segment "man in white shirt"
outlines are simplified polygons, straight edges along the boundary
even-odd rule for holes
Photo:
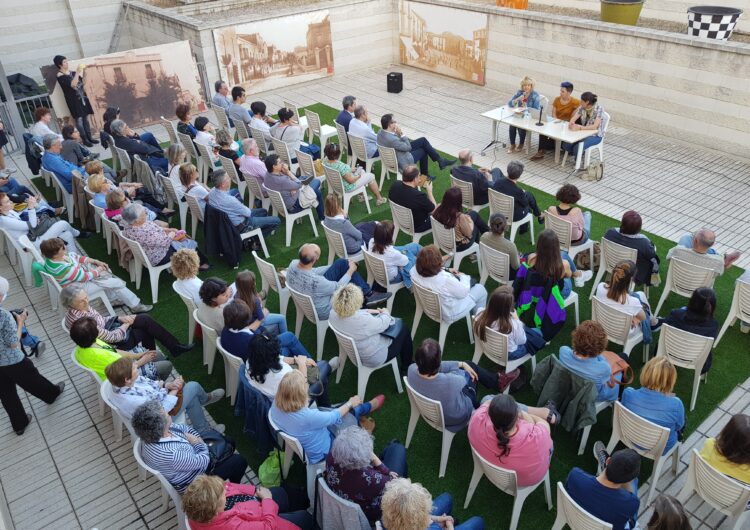
[[[367,109],[362,105],[357,105],[354,110],[354,118],[350,121],[349,128],[349,134],[360,137],[364,139],[365,146],[368,158],[372,158],[378,156],[377,136],[373,129]]]
[[[277,123],[276,121],[266,115],[266,111],[267,109],[265,103],[259,101],[251,102],[251,112],[253,115],[250,125],[251,127],[256,128],[262,131],[268,147],[270,147],[272,135],[271,130]]]

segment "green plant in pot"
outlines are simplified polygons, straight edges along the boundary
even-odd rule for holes
[[[642,9],[644,0],[601,0],[601,20],[605,22],[609,22],[628,25],[636,25]]]

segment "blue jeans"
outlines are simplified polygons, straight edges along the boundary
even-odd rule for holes
[[[517,133],[520,141],[518,145],[524,145],[526,136],[526,130],[518,128],[514,126],[509,126],[509,137],[511,146],[516,146],[516,135]]]
[[[315,159],[320,159],[320,151],[321,153],[320,147],[314,144],[309,144],[305,145],[301,144],[299,150],[310,155]]]
[[[408,471],[406,455],[406,449],[404,445],[397,441],[392,441],[381,451],[380,459],[385,466],[391,471],[395,472],[401,477],[408,477]]]
[[[281,487],[269,488],[272,494],[272,498],[278,504],[278,513],[279,517],[294,524],[304,530],[311,530],[314,528],[313,519],[310,513],[305,510],[290,511],[290,504],[287,492]]]
[[[431,515],[448,515],[452,514],[453,502],[452,496],[448,493],[443,493],[433,500]],[[484,522],[482,518],[475,516],[460,524],[455,526],[455,530],[484,530]],[[428,530],[441,530],[442,527],[436,523],[432,523],[428,528]]]
[[[340,258],[335,260],[333,264],[329,266],[324,275],[325,278],[331,281],[337,282],[348,272],[349,264],[348,260]],[[369,296],[373,292],[371,288],[356,270],[351,277],[351,282],[361,288],[365,296]]]
[[[237,227],[240,233],[255,229],[260,228],[264,236],[267,236],[278,227],[280,223],[280,219],[275,216],[268,216],[267,210],[263,208],[253,208],[252,211],[251,218],[246,220],[246,221]]]
[[[145,159],[154,173],[160,172],[164,175],[168,175],[168,160],[163,157],[158,157],[150,156]]]
[[[573,284],[572,282],[572,278],[565,278],[563,288],[560,295],[564,298],[568,297],[572,291]],[[567,261],[570,266],[571,272],[574,273],[578,270],[577,269],[574,262],[570,257],[566,251],[561,251],[561,256],[563,260]]]
[[[34,192],[25,186],[18,183],[18,181],[14,178],[8,178],[7,184],[3,186],[0,186],[0,190],[10,196],[11,195],[18,196],[18,199],[24,199],[24,195],[34,196],[36,194]]]
[[[309,353],[294,334],[287,331],[278,335],[278,339],[281,347],[281,354],[286,357],[294,357],[300,355],[310,358],[311,357]]]
[[[397,275],[393,278],[388,278],[392,282],[403,281],[405,286],[410,289],[412,286],[412,281],[410,276],[410,272],[416,263],[416,257],[422,247],[417,243],[409,243],[409,244],[393,248],[396,250],[406,255],[409,261],[409,263],[401,269]]]
[[[208,400],[208,395],[200,384],[194,381],[190,381],[185,384],[183,388],[183,408],[194,429],[200,433],[206,432],[210,427],[205,417],[203,406]]]
[[[275,325],[278,326],[279,334],[287,332],[288,330],[285,316],[280,314],[270,313],[263,319],[263,325],[267,327]]]
[[[141,141],[158,148],[161,149],[160,145],[153,134],[149,132],[145,132],[145,133],[139,135]]]
[[[582,143],[584,152],[588,148],[598,144],[602,141],[602,137],[595,135],[586,138],[580,142],[577,142],[572,144],[563,142],[561,147],[571,155],[575,156],[577,152],[578,145]]]
[[[315,192],[318,204],[316,208],[316,212],[319,220],[322,222],[325,217],[324,212],[324,206],[322,196],[320,191],[321,183],[320,179],[314,179],[308,184]],[[290,213],[295,213],[299,212],[303,210],[299,203],[299,198],[290,211]]]

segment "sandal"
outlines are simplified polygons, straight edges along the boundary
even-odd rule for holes
[[[511,154],[515,152],[516,148],[516,146],[515,145],[511,145],[507,150],[507,154]]]
[[[384,197],[380,197],[382,198],[376,200],[376,206],[380,206],[386,203],[387,203],[388,199]]]
[[[561,415],[557,409],[554,401],[550,400],[545,403],[545,408],[548,408],[550,412],[548,414],[546,420],[552,427],[558,425],[561,419]]]

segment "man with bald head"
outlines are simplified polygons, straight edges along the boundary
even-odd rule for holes
[[[304,244],[299,251],[299,259],[292,260],[286,272],[286,284],[296,291],[311,296],[320,320],[328,320],[331,309],[331,300],[334,293],[338,288],[351,282],[358,286],[363,291],[366,306],[373,306],[386,300],[390,297],[391,293],[374,292],[357,271],[357,264],[354,260],[336,259],[331,266],[315,266],[321,255],[321,248],[315,244]]]
[[[670,250],[667,255],[667,259],[674,257],[699,265],[704,266],[708,263],[712,264],[712,267],[717,274],[723,274],[724,270],[732,265],[740,256],[740,251],[732,251],[723,256],[717,253],[713,247],[716,237],[715,232],[709,229],[703,228],[691,234],[686,234],[679,239],[678,245]],[[696,261],[696,256],[704,256],[710,258],[707,260]]]
[[[472,184],[474,205],[484,205],[488,203],[488,189],[497,181],[504,178],[502,171],[498,167],[491,170],[487,168],[478,168],[473,167],[473,153],[468,149],[462,149],[458,154],[458,158],[459,164],[451,170],[451,175],[455,178]]]

